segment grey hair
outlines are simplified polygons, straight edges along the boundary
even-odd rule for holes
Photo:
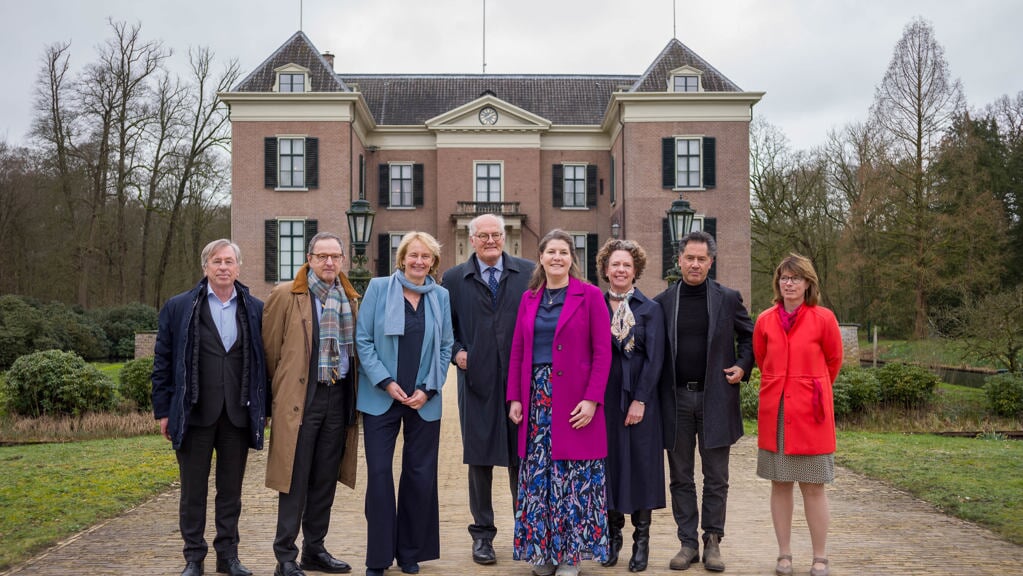
[[[473,236],[478,232],[479,223],[482,218],[491,217],[497,220],[503,234],[505,227],[505,221],[501,215],[488,213],[477,216],[470,221],[468,227],[470,237]]]
[[[230,240],[221,238],[210,242],[204,248],[201,253],[200,260],[201,270],[204,271],[208,260],[215,253],[226,246],[230,246],[233,250],[239,266],[242,262],[241,252],[238,245]]]
[[[344,251],[344,244],[340,236],[331,232],[319,232],[311,238],[308,244],[307,251],[308,254],[312,254],[313,246],[320,240],[328,239],[337,241],[341,249],[342,255]]]
[[[688,242],[703,243],[707,245],[709,258],[716,259],[717,247],[716,242],[713,236],[705,231],[700,230],[691,232],[683,236],[679,242],[678,255],[682,254]]]

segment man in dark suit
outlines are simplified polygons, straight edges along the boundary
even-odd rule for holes
[[[210,242],[200,254],[205,277],[191,290],[169,299],[160,313],[152,378],[154,415],[165,438],[171,441],[179,464],[181,491],[179,519],[186,563],[182,576],[202,576],[208,547],[204,537],[211,456],[216,452],[215,547],[217,555],[216,571],[234,576],[252,576],[238,558],[238,522],[241,510],[241,489],[249,448],[262,449],[266,410],[266,376],[261,332],[262,302],[250,295],[248,288],[237,281],[241,262],[239,247],[227,239]]]
[[[716,254],[716,243],[711,235],[698,230],[681,238],[678,260],[683,279],[656,297],[664,313],[668,346],[659,386],[665,447],[668,455],[672,508],[682,548],[670,562],[670,569],[684,570],[700,558],[698,532],[701,516],[697,503],[694,477],[695,451],[698,444],[703,474],[702,521],[704,551],[703,560],[706,570],[724,571],[719,544],[724,535],[730,448],[743,434],[739,397],[739,382],[748,378],[754,364],[752,341],[753,324],[738,292],[707,278]]]
[[[518,467],[515,428],[508,419],[505,399],[510,348],[521,295],[525,292],[534,266],[530,261],[503,252],[505,224],[501,216],[486,214],[473,218],[468,227],[474,252],[467,261],[446,271],[443,277],[443,285],[450,293],[454,342],[451,361],[457,366],[459,412],[463,445],[463,462],[468,465],[469,501],[473,522],[468,528],[473,541],[472,559],[479,564],[493,564],[497,559],[491,543],[496,535],[492,499],[493,466],[507,467],[514,509],[517,487]]]

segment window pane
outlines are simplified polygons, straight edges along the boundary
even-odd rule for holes
[[[296,155],[300,155],[304,154],[304,139],[292,139],[293,145],[293,153]]]

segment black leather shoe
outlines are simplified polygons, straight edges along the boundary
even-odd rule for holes
[[[472,558],[475,563],[483,565],[487,565],[496,563],[496,556],[490,540],[485,538],[478,538],[473,540],[473,547]]]
[[[241,563],[237,557],[222,559],[218,559],[216,565],[216,572],[228,574],[231,576],[252,576],[253,573],[244,566]]]
[[[351,566],[347,563],[332,556],[329,552],[324,551],[312,555],[302,554],[301,566],[302,570],[318,571],[330,573],[347,573],[351,572]]]
[[[285,561],[287,562],[282,562],[277,565],[274,572],[274,576],[306,576],[304,571],[293,561]]]
[[[409,564],[401,565],[401,571],[406,574],[418,574],[420,571],[420,567],[418,563],[413,562]]]
[[[186,564],[184,569],[181,574],[181,576],[203,576],[204,572],[203,563],[202,561],[197,562],[193,562],[189,561]]]

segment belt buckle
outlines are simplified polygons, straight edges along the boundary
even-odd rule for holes
[[[688,391],[699,391],[699,389],[700,383],[695,381],[689,381],[691,382],[686,382],[685,387]]]

